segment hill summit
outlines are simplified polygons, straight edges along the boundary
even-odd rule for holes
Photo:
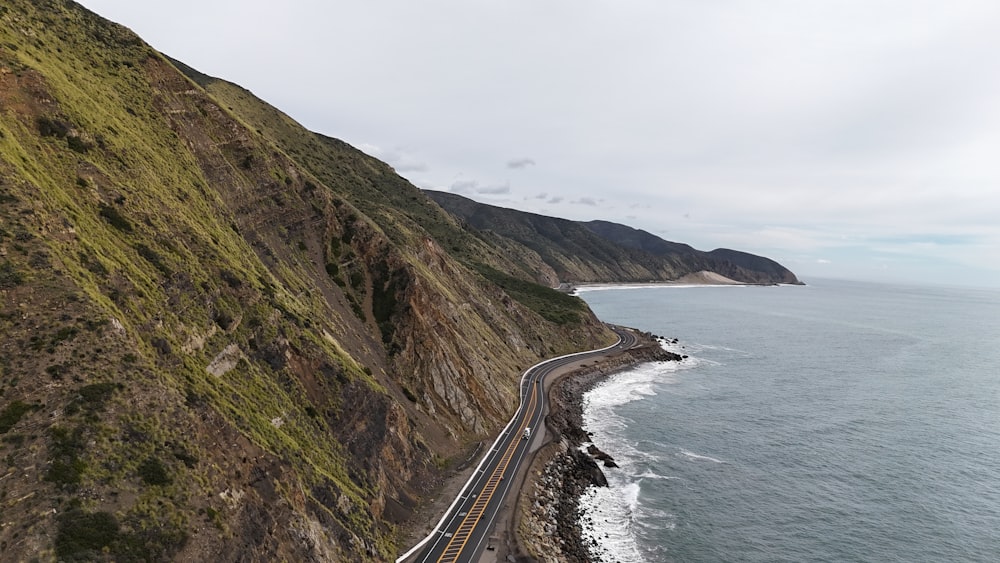
[[[533,251],[560,281],[575,283],[623,283],[673,281],[701,272],[715,273],[714,280],[726,279],[749,284],[801,284],[795,274],[771,259],[735,250],[717,249],[710,252],[699,251],[686,244],[667,241],[647,232],[624,225],[605,221],[580,222],[556,218],[483,204],[454,193],[434,191],[425,191],[433,200],[473,228],[511,239]],[[702,276],[702,280],[707,282],[710,278]],[[551,282],[544,277],[538,281]]]

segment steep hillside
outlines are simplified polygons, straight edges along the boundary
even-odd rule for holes
[[[669,257],[682,256],[687,258],[693,267],[716,273],[728,278],[749,283],[771,283],[794,284],[800,283],[796,276],[789,270],[777,262],[768,258],[730,249],[718,249],[708,252],[699,251],[686,244],[667,241],[647,232],[624,225],[603,221],[591,221],[582,224],[590,230],[605,239],[624,247],[642,250],[659,257]]]
[[[537,253],[507,238],[469,228],[459,222],[424,193],[399,176],[387,165],[340,141],[308,130],[245,89],[232,83],[208,76],[177,61],[173,61],[177,67],[202,86],[244,122],[286,151],[287,155],[368,215],[379,218],[389,237],[404,244],[408,242],[407,233],[414,230],[428,234],[456,259],[479,272],[489,275],[499,271],[503,276],[493,275],[491,279],[497,283],[503,277],[513,277],[534,282],[549,287],[558,284],[558,277]],[[533,300],[530,295],[515,292],[510,296],[531,307]]]
[[[720,248],[706,253],[720,264],[729,264],[737,268],[761,273],[780,283],[789,284],[797,284],[801,283],[793,273],[777,262],[768,258],[735,250]],[[732,277],[724,271],[717,271],[728,277]]]
[[[3,559],[212,560],[386,560],[397,551],[395,529],[466,446],[494,430],[514,406],[518,371],[543,356],[607,343],[612,338],[579,300],[549,301],[547,289],[524,281],[545,268],[516,265],[531,254],[499,238],[466,231],[388,167],[331,138],[299,139],[301,128],[284,116],[207,91],[129,31],[64,0],[9,0],[0,7],[0,434],[5,457],[0,493],[5,500],[0,538]],[[461,254],[472,250],[486,257],[472,270]]]
[[[604,221],[576,222],[482,204],[459,195],[445,192],[427,191],[428,195],[446,209],[475,229],[511,239],[533,250],[553,269],[562,282],[633,282],[670,281],[701,271],[708,271],[745,283],[799,283],[794,274],[773,260],[741,252],[722,249],[704,253],[685,244],[666,241],[646,232],[623,225]]]
[[[645,231],[612,222],[596,220],[595,221],[583,222],[582,225],[599,236],[624,247],[641,250],[657,256],[680,255],[696,255],[698,251],[686,244],[667,241]]]

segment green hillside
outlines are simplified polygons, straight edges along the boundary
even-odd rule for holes
[[[706,252],[699,251],[686,244],[666,241],[647,232],[623,225],[604,221],[577,222],[483,204],[453,193],[427,191],[428,196],[471,227],[494,236],[508,238],[533,250],[555,273],[560,281],[582,283],[673,281],[687,275],[704,271],[713,272],[739,282],[756,284],[799,283],[794,274],[773,260],[737,251],[722,249]]]
[[[207,90],[130,32],[67,1],[9,0],[0,7],[0,426],[5,463],[1,537],[4,560],[386,560],[397,552],[400,528],[450,469],[505,419],[515,404],[519,371],[544,356],[605,344],[612,338],[580,301],[545,302],[535,271],[510,257],[525,251],[465,229],[387,167],[336,140],[309,134],[275,110],[210,83]],[[471,269],[472,255],[493,270]],[[507,280],[511,296],[488,278]]]

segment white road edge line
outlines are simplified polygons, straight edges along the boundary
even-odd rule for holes
[[[446,511],[434,529],[424,538],[405,553],[396,559],[394,563],[402,563],[420,549],[437,534],[442,525],[481,470],[490,453],[498,444],[501,439],[508,431],[518,417],[524,403],[524,396],[521,396],[521,403],[512,418],[498,435],[496,439],[483,457],[479,464],[456,498]],[[620,344],[623,340],[619,335],[618,342],[604,348],[569,354],[542,361],[527,369],[522,375],[519,385],[519,393],[523,389],[525,378],[531,371],[547,363],[575,356],[610,350]]]

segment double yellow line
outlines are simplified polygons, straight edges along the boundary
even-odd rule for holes
[[[503,456],[490,476],[475,502],[449,541],[438,561],[450,563],[457,561],[461,555],[469,539],[497,489],[519,443],[520,439],[511,439],[509,444]],[[531,392],[528,407],[524,412],[524,416],[517,431],[511,436],[517,436],[523,432],[537,402],[537,385],[531,382]]]

